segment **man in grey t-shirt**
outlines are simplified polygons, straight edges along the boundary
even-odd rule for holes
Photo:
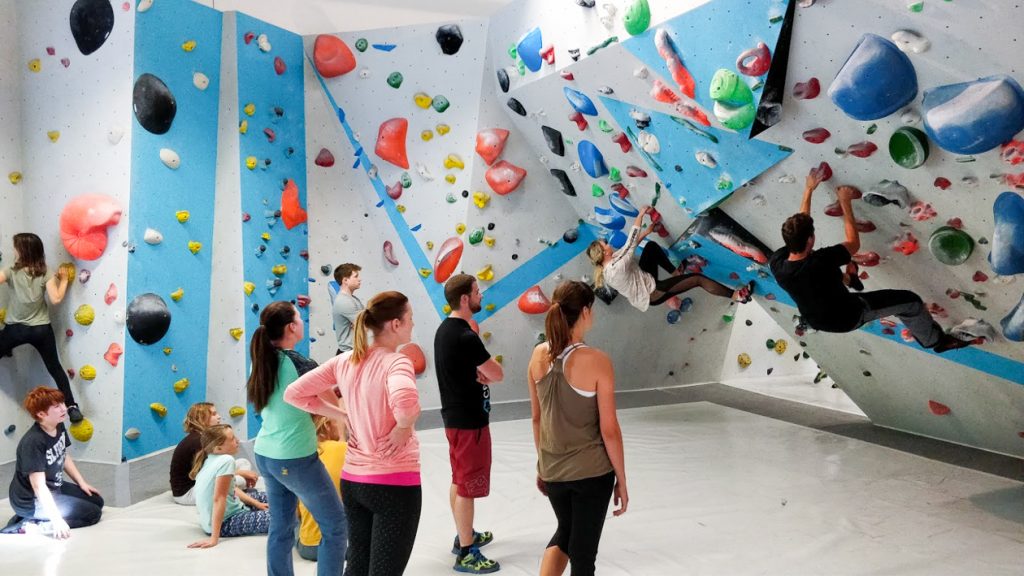
[[[357,315],[364,309],[364,304],[353,294],[361,285],[360,273],[361,267],[351,263],[345,263],[338,266],[334,271],[334,277],[339,286],[339,290],[333,305],[333,317],[338,347],[336,355],[353,349],[353,330]]]

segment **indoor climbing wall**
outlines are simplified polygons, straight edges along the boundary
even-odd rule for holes
[[[235,17],[237,61],[237,114],[241,189],[243,285],[247,308],[244,331],[236,332],[238,339],[248,338],[259,324],[260,311],[270,302],[284,300],[296,303],[303,317],[308,317],[308,253],[306,197],[307,191],[303,70],[305,57],[300,36],[238,12]],[[250,412],[247,419],[249,437],[255,436],[259,428],[257,416]],[[308,353],[308,340],[303,340],[295,349]]]
[[[187,1],[157,2],[136,17],[133,123],[131,215],[127,290],[118,299],[126,309],[124,430],[123,455],[130,460],[176,444],[182,436],[181,423],[190,405],[206,399],[207,342],[200,336],[207,333],[209,322],[214,205],[216,173],[222,13]]]
[[[5,29],[17,32],[3,58],[17,58],[16,66],[4,68],[3,93],[20,101],[13,110],[8,99],[2,109],[5,138],[20,136],[20,165],[5,169],[5,184],[22,197],[21,216],[7,215],[18,203],[7,204],[10,191],[4,190],[3,263],[13,263],[12,234],[33,231],[43,240],[51,273],[63,262],[72,262],[76,269],[63,303],[49,308],[61,360],[71,378],[71,387],[88,421],[74,430],[73,453],[77,459],[112,463],[120,461],[120,443],[123,366],[115,365],[117,348],[124,345],[123,297],[106,304],[110,287],[123,292],[127,257],[128,215],[113,223],[129,204],[130,132],[134,11],[120,3],[63,0],[49,3],[13,2],[4,3]],[[15,444],[31,421],[21,414],[20,402],[29,388],[53,383],[35,351],[22,346],[11,359],[0,360],[0,378],[4,383],[0,404],[3,430],[15,423],[18,429],[0,439],[0,461],[13,460]],[[94,227],[98,235],[69,253],[61,238],[61,229],[76,235]],[[17,185],[10,183],[10,172],[22,173]],[[83,212],[89,206],[95,210],[91,219]],[[8,82],[7,69],[18,76]]]
[[[763,381],[767,378],[814,378],[819,372],[818,366],[805,347],[778,324],[768,311],[761,306],[762,300],[747,306],[740,307],[735,316],[730,340],[724,354],[720,382],[727,383],[734,380]]]

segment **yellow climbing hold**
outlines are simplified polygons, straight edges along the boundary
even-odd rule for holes
[[[74,316],[77,323],[83,326],[91,325],[95,319],[95,311],[91,305],[87,304],[83,304],[75,311]]]
[[[56,143],[59,139],[61,134],[60,131],[53,130],[55,131],[49,131],[48,130],[47,135],[49,139],[52,143]]]
[[[283,276],[287,271],[287,266],[283,264],[279,264],[272,267],[271,270],[272,273],[277,276]]]
[[[29,61],[28,64],[28,69],[33,72],[39,72],[41,69],[41,61],[37,58]]]
[[[244,134],[246,134],[248,129],[248,124],[247,120],[242,120],[240,121],[239,126],[239,133]]]
[[[465,166],[463,160],[456,154],[453,153],[448,155],[445,159],[443,164],[446,169],[457,169],[462,170]]]
[[[462,223],[458,223],[456,227],[456,231],[457,235],[461,235],[465,232],[466,228],[465,224]]]
[[[229,333],[236,341],[240,341],[244,333],[244,330],[238,327],[229,329]]]
[[[494,311],[496,307],[495,304],[491,303],[490,303],[485,306],[485,310],[490,311]]]
[[[95,379],[97,374],[95,367],[89,364],[85,364],[80,368],[78,373],[80,377],[84,380],[91,381]]]
[[[414,95],[414,101],[416,105],[422,109],[425,109],[430,107],[432,100],[430,96],[422,92],[419,92]]]
[[[492,247],[494,246],[496,241],[494,237],[485,236],[484,238],[484,242],[488,247]]]
[[[150,409],[155,413],[161,417],[165,417],[168,411],[167,407],[163,404],[158,402],[154,402],[149,405]]]
[[[0,308],[0,324],[4,324],[6,317],[6,308]]]
[[[81,442],[87,442],[92,438],[94,431],[94,427],[89,419],[83,418],[82,420],[70,426],[70,435],[78,441]]]
[[[172,353],[173,349],[170,347],[164,347],[162,350],[166,357],[167,356],[168,356]]]
[[[447,304],[445,304],[442,308],[443,313],[447,315],[451,313],[452,311],[451,306]]]
[[[252,295],[255,289],[255,284],[249,281],[243,282],[243,289],[244,293],[248,296]]]
[[[170,294],[171,299],[176,302],[180,301],[184,297],[184,292],[183,288],[179,287],[179,288]]]
[[[742,368],[746,368],[751,365],[752,361],[751,357],[746,353],[742,353],[738,355],[737,360],[738,365]]]
[[[436,130],[439,135],[445,135],[450,131],[450,127],[446,124],[441,123],[436,126]]]
[[[176,381],[173,385],[174,391],[177,393],[182,393],[187,389],[190,384],[189,378],[183,378]]]
[[[501,354],[495,356],[495,361],[500,364],[503,364],[503,355],[499,355]]]
[[[473,201],[476,206],[480,209],[485,208],[488,203],[490,199],[490,195],[485,192],[481,191],[473,192]]]
[[[456,178],[454,174],[447,174],[445,177],[445,181],[450,184],[454,184],[456,182]]]
[[[181,45],[182,50],[186,52],[192,52],[195,48],[197,44],[195,40],[188,40]]]
[[[198,253],[202,249],[202,244],[197,241],[188,241],[188,247],[189,251],[194,255]]]
[[[430,130],[423,130],[421,133],[421,139],[424,141],[430,141],[433,137],[433,132]]]
[[[253,156],[248,156],[245,161],[245,166],[250,170],[254,170],[257,165],[257,158]]]
[[[404,205],[400,204],[399,203],[396,207],[396,209],[399,213],[403,213],[406,211],[406,207]]]
[[[432,241],[428,241],[427,240],[426,245],[427,250],[431,250],[434,248],[434,244]]]
[[[433,271],[429,268],[420,268],[418,273],[422,276],[420,277],[426,278],[430,276],[432,272]]]
[[[265,232],[261,234],[261,239],[264,241],[269,241],[271,237],[269,233],[270,232]]]
[[[243,112],[247,115],[251,117],[254,115],[256,109],[255,104],[251,103],[249,103],[243,108]]]
[[[780,339],[775,342],[774,349],[775,352],[780,355],[785,353],[788,345],[786,340]]]
[[[485,342],[489,342],[492,336],[492,333],[488,331],[489,332],[484,332],[480,335]]]
[[[488,264],[483,268],[476,273],[476,277],[480,280],[485,281],[491,281],[494,277],[494,273],[491,265]]]
[[[190,212],[186,210],[177,211],[175,215],[178,222],[183,224],[187,222],[190,218]]]
[[[9,173],[8,177],[11,184],[16,186],[22,179],[22,173],[17,171]]]
[[[229,417],[236,418],[242,416],[246,414],[246,410],[244,407],[235,405],[237,406],[232,406],[229,410]]]

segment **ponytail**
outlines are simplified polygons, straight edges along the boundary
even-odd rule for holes
[[[265,408],[276,389],[279,358],[273,342],[282,338],[286,327],[293,322],[298,313],[293,304],[285,301],[275,301],[265,307],[260,316],[260,325],[253,333],[250,344],[251,370],[247,383],[247,398],[258,414]]]
[[[548,356],[552,363],[568,345],[572,336],[572,330],[579,320],[584,309],[592,308],[595,300],[595,294],[589,285],[579,281],[566,281],[559,285],[553,293],[552,304],[545,317],[545,336],[549,345]]]
[[[549,360],[553,362],[558,355],[567,347],[571,336],[571,328],[569,325],[564,312],[559,302],[554,302],[548,310],[545,320],[545,335],[549,348],[548,352]]]
[[[369,349],[369,343],[368,332],[378,333],[389,321],[403,318],[408,306],[408,298],[402,293],[395,291],[387,291],[378,294],[369,300],[365,309],[358,314],[354,327],[353,342],[353,349],[350,360],[353,364],[357,364],[365,358]]]
[[[593,274],[595,287],[601,287],[604,283],[603,275],[604,249],[604,244],[599,240],[594,240],[588,247],[586,252],[589,259],[594,266]]]
[[[193,462],[193,466],[189,474],[189,478],[194,480],[201,470],[206,461],[209,454],[213,452],[218,446],[222,445],[227,438],[227,431],[232,429],[230,425],[224,424],[219,424],[206,429],[201,434],[200,440],[202,448],[195,456]]]
[[[358,364],[365,357],[369,347],[367,329],[368,321],[372,326],[373,320],[369,309],[363,309],[357,316],[353,332],[353,351],[350,359],[353,364]]]

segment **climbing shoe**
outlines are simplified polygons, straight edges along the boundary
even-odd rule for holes
[[[480,532],[474,531],[474,540],[471,546],[478,548],[482,548],[493,541],[493,535],[490,531]],[[461,550],[459,539],[456,534],[453,545],[452,554],[458,555]]]
[[[961,340],[951,335],[945,334],[933,348],[935,352],[940,354],[948,351],[966,347],[971,345],[974,341],[967,341]]]
[[[754,288],[755,284],[752,279],[750,282],[736,290],[733,299],[741,304],[745,304],[750,302],[754,293]]]
[[[453,568],[457,572],[476,574],[487,574],[496,572],[500,570],[500,566],[498,562],[486,558],[479,550],[476,546],[472,546],[466,555],[457,558]]]
[[[72,423],[77,423],[82,421],[84,417],[77,404],[72,404],[67,407],[67,412],[69,419]]]

